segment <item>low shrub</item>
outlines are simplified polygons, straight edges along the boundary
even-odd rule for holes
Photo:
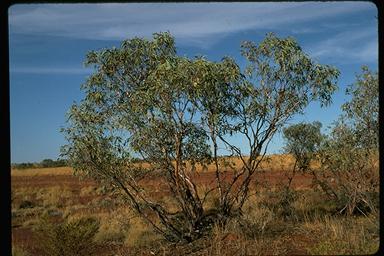
[[[99,222],[94,218],[82,218],[75,220],[69,221],[66,219],[59,223],[51,223],[45,215],[37,226],[37,235],[40,239],[38,240],[41,242],[40,246],[42,250],[46,255],[55,256],[74,256],[91,255],[94,253],[96,244],[94,241],[94,237],[99,228]]]

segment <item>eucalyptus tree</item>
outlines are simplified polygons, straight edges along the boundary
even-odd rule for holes
[[[302,112],[311,101],[319,101],[322,106],[331,104],[331,96],[337,87],[336,83],[339,73],[337,69],[331,66],[318,64],[307,55],[293,38],[279,38],[270,32],[260,44],[246,41],[241,44],[241,53],[247,63],[242,75],[242,80],[235,84],[232,96],[233,104],[231,110],[227,115],[231,121],[227,122],[219,121],[215,123],[217,131],[216,135],[232,154],[240,158],[243,166],[239,169],[233,170],[234,174],[231,180],[224,185],[225,189],[222,195],[222,211],[227,214],[234,210],[240,210],[247,198],[250,184],[253,175],[259,169],[273,135],[294,115]],[[228,140],[228,134],[236,136],[247,144],[246,151]],[[209,116],[213,116],[213,112],[205,111]]]
[[[294,157],[294,163],[291,170],[286,170],[286,174],[288,181],[285,185],[283,182],[283,187],[279,194],[279,203],[280,213],[285,217],[292,217],[294,212],[292,204],[296,199],[297,192],[291,189],[292,182],[297,172],[304,173],[313,173],[314,184],[319,183],[314,168],[310,165],[318,158],[318,154],[321,147],[324,136],[320,133],[321,123],[316,121],[312,123],[304,123],[304,122],[291,125],[283,129],[283,137],[285,141],[284,152],[290,154]],[[324,186],[321,182],[319,185]]]
[[[96,70],[81,87],[87,96],[81,103],[73,105],[69,112],[69,126],[63,130],[70,144],[63,147],[63,152],[69,159],[76,172],[95,179],[103,184],[108,184],[121,191],[134,210],[170,241],[190,241],[201,234],[206,225],[203,204],[206,197],[200,198],[196,184],[191,176],[196,164],[205,164],[209,161],[211,154],[206,133],[198,119],[198,106],[194,103],[199,92],[200,80],[232,83],[239,75],[239,69],[233,60],[228,59],[215,63],[199,57],[193,60],[177,56],[173,38],[168,33],[154,34],[153,40],[137,38],[124,41],[120,48],[115,48],[88,52],[86,64],[94,66]],[[178,208],[177,212],[171,212],[153,196],[149,192],[143,179],[153,176],[159,177],[159,183],[167,184]],[[141,162],[133,161],[137,156],[141,158]]]
[[[351,96],[351,99],[342,105],[343,113],[335,123],[330,134],[320,152],[320,168],[318,172],[318,176],[324,184],[328,184],[326,192],[337,201],[340,206],[340,212],[344,212],[349,215],[357,212],[363,214],[377,210],[378,204],[379,174],[379,162],[378,158],[379,144],[379,121],[378,117],[379,107],[379,99],[378,74],[369,70],[367,67],[363,66],[361,74],[358,74],[354,83],[347,88],[346,93]],[[333,182],[328,182],[331,178]]]
[[[319,152],[324,137],[321,133],[320,129],[322,125],[320,122],[316,121],[312,123],[302,123],[294,124],[283,129],[283,136],[286,142],[285,144],[284,151],[287,153],[292,154],[295,160],[292,170],[292,174],[288,178],[287,190],[289,188],[294,177],[297,171],[304,172],[314,171],[311,167],[311,162],[316,159],[317,155]]]
[[[377,72],[373,72],[366,66],[362,66],[361,73],[356,75],[356,81],[347,87],[346,92],[351,98],[350,100],[342,105],[342,109],[344,113],[342,117],[345,122],[354,130],[362,147],[376,151],[378,150],[379,144],[379,91],[378,74]]]
[[[136,38],[123,41],[120,47],[88,52],[85,64],[94,67],[95,71],[82,86],[86,98],[72,106],[68,114],[68,126],[63,130],[69,143],[62,148],[63,155],[67,156],[76,173],[90,177],[121,192],[128,204],[158,232],[171,241],[191,241],[201,236],[212,221],[229,219],[234,212],[239,212],[247,197],[251,178],[258,168],[273,135],[293,115],[302,111],[311,101],[318,100],[323,104],[328,104],[335,89],[338,72],[335,68],[318,64],[309,58],[292,38],[281,39],[271,34],[258,45],[246,41],[242,46],[242,54],[249,63],[243,73],[236,62],[228,56],[217,62],[210,61],[202,57],[188,58],[177,55],[173,37],[168,33],[156,33],[151,40]],[[214,164],[216,185],[205,191],[196,181],[196,165],[205,165]],[[150,191],[147,180],[156,178],[159,183],[167,186],[177,208],[173,211]],[[242,165],[240,169],[224,164],[219,152],[219,144],[225,145],[231,153],[241,159]],[[217,190],[219,205],[214,211],[207,211],[206,202],[207,194]],[[243,136],[248,146],[248,153],[230,142],[229,138],[234,135]],[[224,172],[233,170],[229,180],[223,178]]]

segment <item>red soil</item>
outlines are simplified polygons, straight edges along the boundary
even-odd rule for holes
[[[42,175],[40,176],[12,176],[11,181],[12,189],[23,188],[40,188],[56,186],[62,186],[67,187],[74,191],[79,190],[84,187],[96,184],[93,181],[88,179],[84,180],[80,180],[79,178],[72,175]],[[255,173],[253,180],[259,182],[266,183],[272,186],[276,185],[282,182],[287,183],[287,178],[284,172],[270,171],[272,172],[265,171]],[[192,175],[192,179],[196,181],[196,184],[200,184],[206,186],[214,185],[216,177],[214,172],[201,172]],[[292,186],[297,189],[310,187],[312,180],[311,175],[307,174],[296,174],[292,182]],[[166,185],[161,183],[161,179],[145,179],[146,185],[160,188],[167,189]],[[222,179],[229,181],[231,180],[233,173],[228,172],[222,175]]]

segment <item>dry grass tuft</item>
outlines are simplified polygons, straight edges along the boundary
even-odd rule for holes
[[[101,243],[109,242],[122,243],[124,242],[131,226],[132,216],[131,210],[127,208],[120,208],[115,212],[106,213],[102,214],[98,214],[97,216],[100,222],[100,227],[98,232],[95,237],[95,241]]]
[[[379,241],[378,216],[369,216],[369,218],[361,217],[355,218],[337,217],[324,217],[309,223],[307,222],[303,224],[303,229],[318,238],[316,244],[308,248],[308,253],[318,255],[334,255],[345,254],[350,255],[354,254],[361,255],[373,254],[379,249]]]
[[[93,186],[84,186],[86,187],[82,187],[80,191],[80,196],[84,196],[97,195],[97,187]]]
[[[138,218],[132,218],[130,222],[130,227],[126,235],[126,238],[124,242],[125,245],[131,247],[145,247],[152,244],[158,240],[162,240],[161,236],[153,232],[152,228],[147,225],[144,221]]]
[[[44,207],[59,207],[59,208],[64,206],[65,201],[73,197],[73,193],[70,188],[63,186],[52,186],[52,187],[40,189],[36,195],[36,199],[41,200]]]
[[[28,256],[30,255],[26,250],[21,247],[16,246],[12,246],[12,256]]]

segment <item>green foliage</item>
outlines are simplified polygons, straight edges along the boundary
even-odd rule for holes
[[[289,115],[303,109],[311,100],[320,100],[323,106],[331,103],[331,96],[337,87],[335,81],[340,73],[336,68],[326,65],[321,65],[311,60],[307,54],[303,52],[295,39],[291,37],[285,38],[278,38],[271,32],[258,46],[252,42],[244,42],[242,45],[242,54],[250,62],[245,71],[245,75],[249,77],[258,85],[257,98],[254,102],[255,106],[263,106],[256,114],[272,114],[276,111],[279,111],[281,115]],[[278,106],[272,103],[278,103]]]
[[[362,72],[356,76],[356,82],[349,86],[346,91],[346,94],[352,97],[350,101],[343,104],[342,108],[344,112],[343,118],[348,124],[354,132],[359,144],[365,148],[370,148],[377,150],[379,143],[379,121],[378,117],[379,113],[379,92],[378,73],[370,71],[366,66],[362,66]]]
[[[60,223],[53,223],[48,220],[47,217],[43,217],[38,225],[37,230],[41,248],[46,255],[54,256],[79,255],[93,255],[95,248],[94,237],[99,228],[99,222],[93,218],[83,218],[71,221],[66,220]]]

